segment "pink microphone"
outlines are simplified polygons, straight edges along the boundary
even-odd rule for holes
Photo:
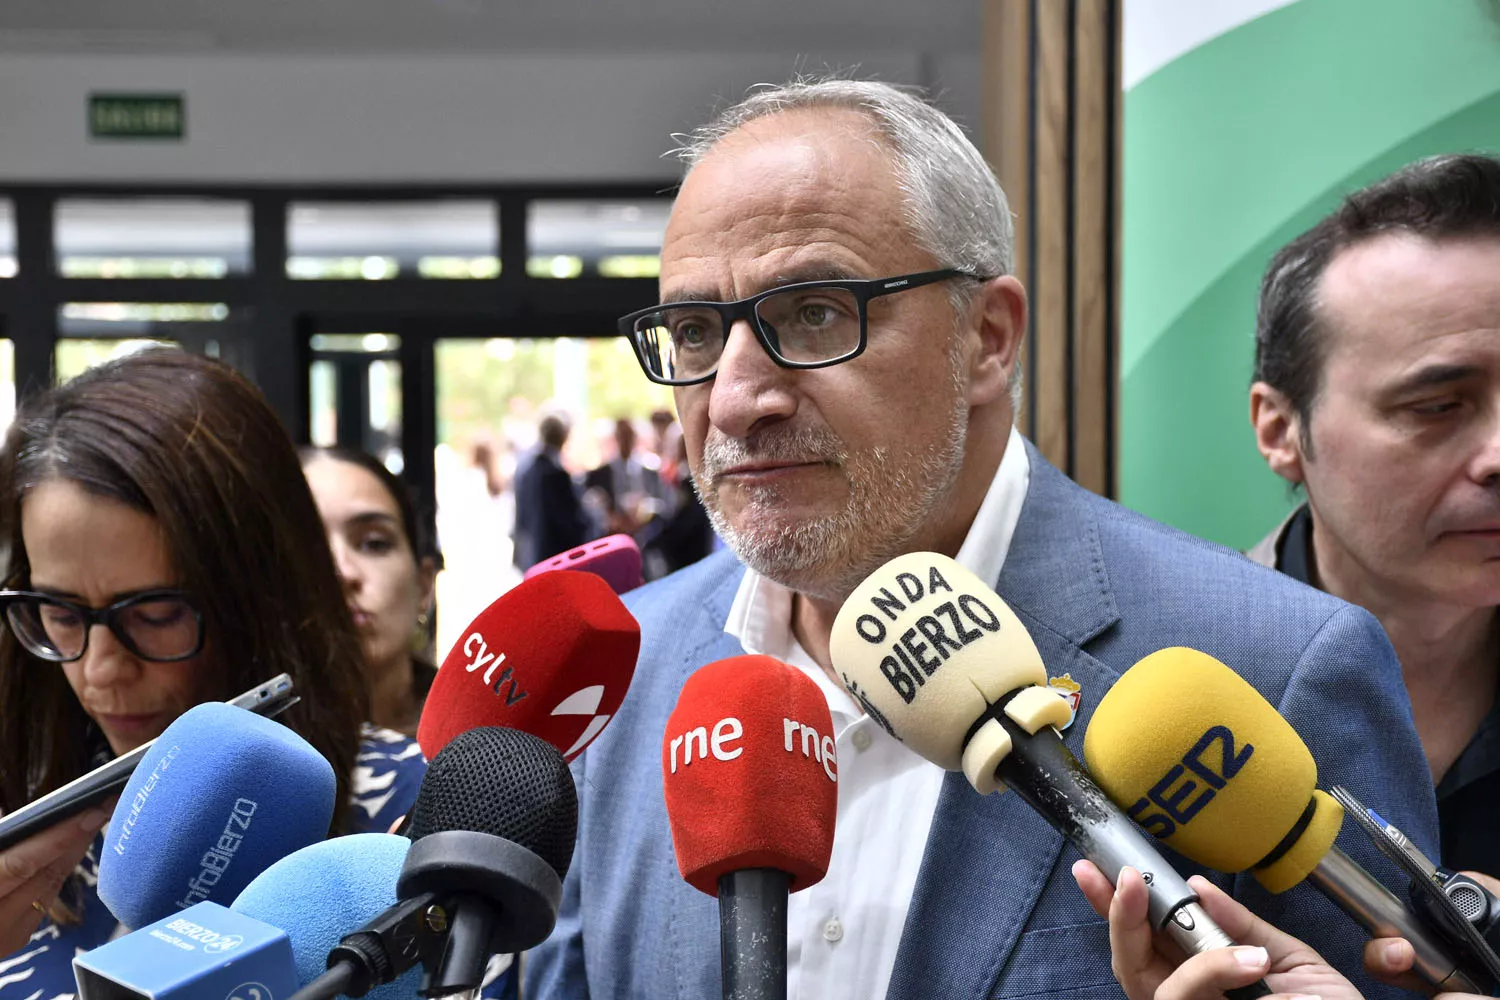
[[[523,579],[528,580],[543,573],[558,570],[590,572],[602,578],[618,595],[643,584],[641,552],[634,540],[626,534],[614,534],[576,547],[532,566],[525,573]]]

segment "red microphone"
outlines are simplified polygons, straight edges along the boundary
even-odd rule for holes
[[[786,994],[787,894],[817,883],[826,873],[832,850],[837,799],[837,765],[831,715],[817,683],[800,671],[766,655],[746,655],[721,660],[701,668],[687,680],[667,724],[662,753],[665,800],[679,869],[688,883],[720,900],[722,981],[725,1000],[784,1000]]]
[[[606,582],[594,574],[563,571],[541,574],[504,594],[476,617],[447,655],[431,687],[419,723],[417,741],[429,761],[456,736],[476,727],[501,726],[521,730],[551,743],[570,761],[585,749],[618,710],[632,678],[640,646],[640,626]]]

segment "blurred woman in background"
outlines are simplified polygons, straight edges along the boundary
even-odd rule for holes
[[[436,672],[430,654],[430,629],[437,559],[425,539],[409,489],[377,459],[364,452],[341,448],[306,448],[301,451],[303,470],[318,507],[349,608],[361,638],[364,679],[370,703],[370,717],[377,725],[414,735],[421,709]]]
[[[173,350],[152,350],[107,363],[22,404],[0,455],[0,541],[9,549],[0,606],[9,627],[0,631],[0,808],[8,812],[152,738],[194,703],[229,698],[285,671],[302,701],[277,717],[321,752],[335,768],[339,792],[330,834],[387,829],[412,803],[425,766],[414,742],[368,725],[360,641],[294,448],[273,411],[250,383],[219,362]],[[52,999],[75,993],[71,958],[110,939],[118,924],[96,896],[100,828],[108,810],[97,808],[0,852],[0,956],[0,997]]]

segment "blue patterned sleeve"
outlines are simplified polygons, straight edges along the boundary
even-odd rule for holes
[[[46,918],[24,947],[14,953],[0,957],[0,1000],[74,1000],[75,982],[71,963],[75,956],[105,943],[118,932],[118,922],[97,898],[98,860],[103,841],[102,835],[96,839],[73,874],[72,882],[83,917],[82,922],[62,926]]]
[[[426,762],[416,741],[395,731],[367,724],[362,728],[360,746],[350,786],[349,833],[386,832],[412,808],[426,768]]]

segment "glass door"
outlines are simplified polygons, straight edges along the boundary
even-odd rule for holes
[[[619,455],[618,428],[622,421],[635,429],[635,458],[655,472],[661,462],[656,452],[662,413],[671,414],[671,393],[641,377],[628,344],[621,339],[438,337],[432,344],[436,420],[431,448],[435,491],[437,536],[444,553],[444,569],[438,580],[437,648],[446,650],[475,615],[522,578],[514,546],[517,478],[540,449],[538,426],[544,416],[562,417],[569,431],[561,452],[562,467],[573,477],[590,538],[614,529],[606,499],[589,486],[591,474]]]
[[[96,364],[151,346],[169,345],[223,360],[254,380],[251,311],[247,308],[232,308],[223,302],[69,302],[58,308],[57,336],[52,365],[54,383],[61,383]]]
[[[403,383],[400,357],[401,337],[380,331],[358,334],[313,334],[309,340],[310,357],[308,373],[310,438],[313,446],[338,446],[364,451],[378,458],[392,473],[403,474],[406,464],[403,446]]]

